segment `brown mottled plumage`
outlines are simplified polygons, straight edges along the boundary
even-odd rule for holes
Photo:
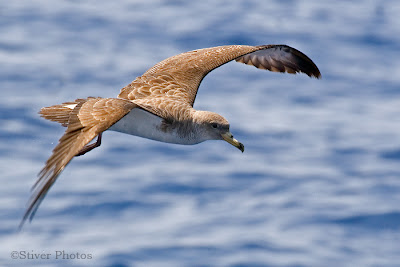
[[[243,152],[244,146],[233,137],[229,130],[229,124],[227,120],[218,114],[206,111],[195,111],[193,107],[198,88],[203,78],[212,70],[232,60],[275,72],[282,72],[293,73],[302,72],[311,77],[320,78],[320,73],[316,65],[304,53],[285,45],[269,45],[257,46],[232,45],[201,49],[180,54],[166,59],[155,65],[131,83],[122,89],[117,98],[97,98],[91,97],[48,107],[42,108],[40,114],[46,119],[60,123],[68,128],[64,134],[40,173],[37,181],[32,188],[33,192],[20,226],[21,228],[27,218],[32,219],[42,200],[61,172],[74,157],[81,155],[100,145],[101,133],[108,129],[118,131],[164,142],[183,144],[195,144],[209,139],[224,140],[238,148]],[[97,135],[99,140],[94,144],[88,145]]]

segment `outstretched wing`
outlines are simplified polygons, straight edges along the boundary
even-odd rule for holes
[[[28,218],[32,219],[41,202],[62,171],[72,159],[87,144],[98,135],[110,127],[137,106],[129,100],[109,98],[89,98],[87,99],[78,99],[74,102],[75,106],[70,114],[68,125],[65,133],[59,141],[58,145],[54,148],[53,153],[46,162],[45,166],[38,175],[39,177],[32,189],[33,192],[26,211],[20,225],[20,229]]]
[[[254,66],[261,69],[266,69],[275,72],[284,72],[293,73],[302,72],[311,77],[320,78],[320,73],[317,67],[310,58],[301,52],[291,47],[284,45],[271,45],[255,46],[231,45],[201,49],[184,53],[165,59],[151,68],[141,76],[137,78],[130,84],[122,89],[118,97],[126,99],[135,100],[142,99],[150,97],[155,100],[160,96],[183,101],[192,106],[195,100],[198,88],[203,78],[212,70],[230,61],[235,60],[239,62]]]

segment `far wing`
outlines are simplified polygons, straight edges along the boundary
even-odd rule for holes
[[[212,70],[230,61],[235,60],[261,69],[265,69],[276,72],[283,72],[294,73],[301,72],[305,73],[309,76],[319,78],[320,73],[317,67],[310,58],[301,52],[291,47],[284,45],[271,45],[255,46],[232,45],[228,46],[224,46],[201,49],[184,53],[165,59],[154,66],[141,76],[136,79],[129,85],[122,89],[118,97],[131,100],[147,98],[156,98],[161,96],[182,101],[192,106],[196,96],[198,88],[203,78]]]

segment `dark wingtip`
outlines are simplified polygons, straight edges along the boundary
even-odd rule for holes
[[[309,77],[319,79],[321,79],[321,74],[318,68],[314,62],[309,58],[307,56],[308,61],[309,62],[307,62],[310,67],[310,71],[306,73]],[[307,55],[302,54],[305,56]]]
[[[241,143],[239,143],[239,145],[238,149],[241,150],[242,154],[244,151],[244,145]]]
[[[314,72],[308,75],[308,76],[312,78],[321,79],[321,77],[322,77],[320,72],[319,71],[317,67],[316,72]]]
[[[292,47],[286,45],[280,44],[276,45],[266,45],[256,46],[256,51],[250,53],[240,57],[235,60],[238,62],[243,63],[248,65],[252,65],[257,68],[264,69],[275,72],[289,73],[293,74],[298,73],[303,73],[309,76],[318,79],[322,77],[319,70],[315,63],[306,55],[300,51]]]
[[[319,79],[321,78],[321,74],[320,71],[317,66],[307,55],[296,49],[292,47],[285,45],[283,45],[287,48],[292,50],[292,53],[296,55],[301,62],[298,64],[302,66],[302,70],[301,71],[308,75],[308,76],[314,78]]]
[[[18,226],[17,231],[20,232],[21,232],[23,227],[25,223],[28,218],[28,216],[29,216],[26,212],[20,223]]]
[[[321,74],[317,66],[307,55],[293,47],[286,45],[274,45],[272,46],[278,47],[288,53],[292,54],[296,59],[296,64],[298,65],[299,69],[298,71],[304,73],[310,77],[314,78],[319,79],[321,78]]]

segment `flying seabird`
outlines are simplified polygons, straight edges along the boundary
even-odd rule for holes
[[[28,218],[32,219],[41,202],[62,171],[75,156],[83,155],[101,144],[101,136],[104,131],[111,130],[168,143],[191,145],[208,140],[224,140],[244,152],[244,145],[234,138],[229,129],[230,125],[225,118],[214,112],[194,110],[193,106],[198,88],[202,80],[209,72],[218,67],[233,60],[249,65],[275,72],[285,72],[294,74],[301,71],[311,77],[320,78],[320,71],[310,58],[294,48],[284,45],[264,45],[258,46],[236,45],[229,45],[195,50],[170,57],[158,63],[121,90],[120,94],[115,98],[90,97],[43,108],[38,112],[46,119],[60,123],[67,128],[45,165],[38,175],[38,179],[32,188],[32,194],[21,222],[20,229]],[[89,144],[96,137],[96,142]]]

